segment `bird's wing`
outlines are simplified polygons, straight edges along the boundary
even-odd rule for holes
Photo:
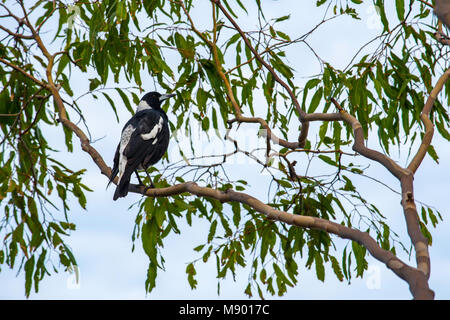
[[[119,171],[119,160],[120,156],[119,153],[120,147],[120,143],[117,147],[114,158],[114,163],[113,167],[107,187],[110,185],[110,184],[114,179],[117,175]]]
[[[153,152],[155,144],[158,142],[159,135],[163,129],[164,119],[159,112],[152,110],[144,110],[136,114],[136,127],[132,134],[128,143],[123,152],[127,159],[129,165],[135,164],[136,167],[142,162],[144,158]]]

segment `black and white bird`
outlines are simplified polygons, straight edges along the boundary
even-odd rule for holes
[[[143,96],[138,106],[135,114],[125,125],[122,131],[120,142],[117,147],[114,159],[114,164],[108,185],[118,176],[118,183],[112,200],[127,196],[131,176],[134,172],[142,186],[137,170],[145,170],[150,181],[151,187],[155,187],[146,169],[160,160],[166,152],[168,147],[170,134],[167,115],[161,108],[161,103],[168,98],[175,96],[175,94],[161,94],[157,92],[149,92]]]

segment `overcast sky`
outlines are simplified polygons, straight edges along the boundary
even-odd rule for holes
[[[115,202],[112,201],[113,188],[105,190],[107,179],[101,174],[88,155],[81,151],[78,142],[74,140],[74,154],[58,154],[59,159],[72,162],[72,168],[87,168],[84,181],[94,192],[87,194],[88,203],[86,212],[75,205],[71,212],[71,219],[78,226],[67,241],[76,256],[81,276],[79,284],[74,283],[72,275],[63,272],[47,277],[40,285],[39,294],[32,293],[30,298],[47,299],[168,299],[247,299],[244,293],[249,272],[245,269],[239,272],[235,283],[230,276],[221,283],[221,295],[217,297],[217,286],[215,258],[206,264],[197,264],[198,290],[191,291],[185,275],[186,264],[197,258],[192,248],[205,242],[209,226],[204,221],[193,219],[193,228],[181,223],[182,234],[168,236],[163,252],[166,263],[166,272],[159,271],[157,286],[152,293],[146,296],[144,286],[148,260],[137,240],[135,252],[131,252],[131,235],[137,210],[128,208],[139,199],[138,195],[132,194]],[[415,198],[435,207],[440,211],[444,219],[433,232],[433,245],[430,249],[431,259],[431,275],[430,284],[438,299],[450,299],[450,223],[447,218],[448,206],[443,203],[448,198],[450,175],[450,145],[436,134],[433,142],[440,157],[439,166],[427,157],[417,172],[415,180]],[[331,270],[327,269],[325,284],[318,281],[314,271],[305,270],[304,263],[299,263],[300,271],[298,286],[291,288],[283,298],[296,299],[410,299],[411,295],[405,282],[399,279],[382,264],[369,257],[369,270],[363,279],[354,279],[350,285],[338,281]],[[362,21],[356,21],[346,17],[339,18],[316,30],[309,42],[327,62],[338,68],[345,67],[358,48],[378,33],[373,7],[367,6],[361,12]],[[116,104],[119,110],[120,124],[116,122],[109,106],[86,98],[83,102],[83,110],[93,136],[102,139],[93,144],[111,166],[112,160],[122,127],[129,118],[129,114],[118,99]],[[264,1],[266,18],[275,18],[291,13],[291,19],[282,23],[283,30],[293,38],[312,28],[322,16],[314,6],[315,0],[293,9],[293,1],[284,0]],[[401,236],[408,242],[399,197],[386,188],[362,178],[356,179],[358,189],[368,200],[373,202]],[[268,176],[260,176],[260,166],[247,162],[234,165],[231,179],[246,176],[250,183],[249,193],[265,201]],[[309,51],[303,45],[289,51],[288,58],[296,70],[296,82],[301,84],[303,77],[313,74],[318,67]],[[3,268],[0,274],[0,299],[24,299],[24,278],[22,273],[17,278],[14,271]],[[382,166],[371,162],[370,173],[399,191],[398,184]],[[61,127],[48,129],[52,140],[65,150],[60,139]],[[255,29],[257,24],[254,15],[249,14],[242,27]],[[204,1],[206,13],[199,8],[196,18],[208,17],[210,10],[208,1]],[[369,146],[376,148],[376,137],[369,139]],[[252,136],[252,128],[244,128],[246,135]],[[345,245],[346,241],[335,239],[337,246]],[[155,89],[149,78],[147,90]],[[407,262],[409,258],[402,253],[400,257]],[[121,88],[134,84],[120,83]],[[266,108],[261,100],[261,108]]]

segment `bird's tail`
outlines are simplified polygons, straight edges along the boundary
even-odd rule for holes
[[[113,169],[110,176],[109,181],[106,188],[110,187],[109,186],[114,180],[117,175],[119,170],[117,169],[119,168],[113,168]]]
[[[122,176],[119,183],[116,188],[113,198],[114,201],[118,199],[120,197],[124,197],[128,194],[128,190],[130,182],[130,177],[129,175],[127,176]]]

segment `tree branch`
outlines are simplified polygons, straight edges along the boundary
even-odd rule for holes
[[[1,29],[6,32],[10,35],[16,38],[27,39],[33,39],[33,36],[29,35],[26,35],[19,33],[14,32],[5,27],[1,25],[0,24],[0,29]]]
[[[299,115],[302,126],[299,138],[299,147],[304,147],[307,138],[309,125],[308,121],[305,120],[306,113],[301,107],[295,95],[289,86],[282,80],[271,66],[263,59],[252,45],[248,39],[245,34],[236,22],[222,5],[219,0],[211,0],[222,12],[227,18],[238,32],[243,40],[254,56],[272,75],[275,81],[279,83],[288,93]]]
[[[8,66],[21,73],[28,78],[37,84],[45,88],[47,88],[47,84],[39,80],[21,68],[16,65],[11,63],[4,59],[5,58],[0,57],[0,62]]]
[[[265,132],[264,136],[268,137],[272,142],[281,146],[284,147],[291,149],[295,149],[299,147],[299,143],[297,142],[290,142],[281,138],[280,138],[274,134],[269,126],[265,120],[259,117],[247,117],[240,115],[233,119],[227,121],[229,125],[235,122],[244,123],[259,123],[261,126],[265,131]]]
[[[235,112],[236,117],[228,121],[229,125],[235,122],[244,123],[259,123],[266,131],[267,135],[271,140],[273,142],[287,148],[294,149],[300,147],[299,142],[289,142],[276,136],[271,129],[265,120],[259,117],[248,117],[242,116],[241,109],[234,96],[233,90],[227,77],[222,68],[215,43],[206,38],[195,26],[194,23],[182,1],[178,2],[179,3],[187,17],[193,31],[207,44],[211,51],[213,55],[217,71],[224,84],[226,91],[227,96]]]
[[[352,149],[355,151],[368,158],[378,162],[388,169],[390,172],[400,180],[405,175],[409,175],[408,171],[404,169],[387,156],[375,150],[366,147],[364,141],[364,135],[362,127],[359,121],[353,116],[346,112],[334,98],[331,98],[331,101],[339,111],[339,113],[318,113],[306,114],[307,121],[344,121],[352,126],[355,140]]]
[[[412,173],[401,178],[402,198],[402,204],[407,225],[407,230],[415,249],[418,268],[429,278],[431,269],[431,264],[428,249],[428,241],[422,233],[420,227],[419,220],[414,198],[414,185],[413,187],[414,174],[422,162],[432,141],[434,127],[429,117],[431,110],[438,95],[446,82],[450,77],[450,69],[447,69],[445,73],[440,77],[428,98],[421,113],[420,117],[425,127],[425,132],[420,146],[416,154],[408,166],[408,171]]]
[[[422,272],[427,280],[430,275],[430,259],[428,249],[428,242],[421,231],[417,209],[415,205],[413,189],[414,171],[410,170],[419,165],[425,155],[432,138],[433,126],[428,117],[429,113],[437,95],[450,75],[448,70],[439,80],[435,88],[432,92],[421,114],[421,118],[425,125],[427,130],[418,153],[412,161],[412,165],[405,169],[400,166],[389,157],[375,150],[367,148],[364,143],[364,134],[360,123],[355,117],[344,111],[338,102],[333,97],[331,101],[339,111],[339,113],[327,114],[319,113],[306,115],[307,121],[337,121],[342,120],[352,126],[355,140],[352,149],[364,156],[378,162],[391,172],[400,182],[402,190],[402,203],[408,234],[414,246],[416,257],[417,268]]]
[[[424,158],[431,143],[434,131],[434,126],[429,118],[429,115],[436,99],[438,95],[442,90],[445,84],[450,77],[450,67],[440,78],[431,92],[422,111],[420,115],[421,120],[425,127],[425,133],[420,146],[416,154],[408,166],[408,169],[414,173],[415,173],[422,162]]]
[[[0,6],[4,8],[8,13],[7,17],[11,17],[15,19],[19,24],[20,26],[23,22],[23,19],[20,18],[12,13],[5,4],[1,3],[0,2]]]
[[[434,8],[434,6],[430,3],[424,0],[417,0],[421,2],[427,6],[432,7],[430,8]]]
[[[298,227],[319,230],[336,235],[344,239],[349,239],[357,242],[365,247],[373,257],[382,262],[398,276],[409,283],[411,292],[416,299],[433,299],[434,293],[428,286],[427,278],[422,272],[406,264],[395,256],[391,251],[382,249],[374,239],[368,233],[320,218],[308,216],[297,215],[278,210],[245,193],[230,190],[226,191],[222,191],[206,187],[199,186],[194,182],[187,182],[166,188],[150,189],[144,192],[145,187],[134,185],[130,185],[130,192],[139,193],[151,197],[166,197],[173,196],[187,192],[198,197],[206,197],[215,199],[224,202],[239,202],[248,205],[260,213],[264,214],[268,219],[278,221]]]

